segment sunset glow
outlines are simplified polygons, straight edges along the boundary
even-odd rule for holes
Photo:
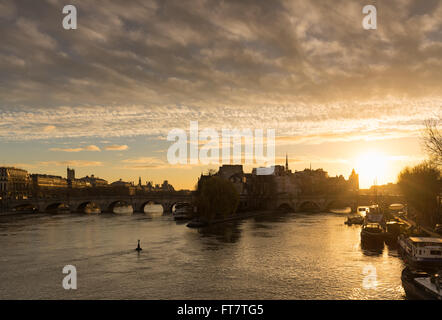
[[[400,300],[412,298],[442,299],[437,275],[428,272],[442,269],[442,119],[442,0],[312,0],[144,0],[124,1],[0,0],[0,284],[0,300],[138,300],[144,315],[160,314],[162,318],[212,319],[301,317],[300,300]],[[289,311],[266,303],[281,298]],[[117,307],[100,305],[99,312],[121,310]],[[309,315],[322,308],[307,304]],[[17,304],[12,304],[12,315],[17,313]],[[170,307],[162,302],[176,299]],[[286,300],[297,300],[292,308]],[[158,310],[150,308],[159,300]]]
[[[385,176],[387,172],[389,165],[389,160],[387,156],[381,152],[377,151],[370,151],[363,154],[358,157],[356,162],[357,164],[355,168],[359,175],[359,181],[361,187],[368,187],[375,184],[381,184],[385,183]]]

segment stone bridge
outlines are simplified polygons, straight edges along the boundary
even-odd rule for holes
[[[401,196],[389,196],[359,195],[358,194],[352,195],[335,196],[319,195],[309,195],[297,197],[291,197],[288,195],[282,194],[277,197],[272,207],[282,210],[288,210],[298,212],[326,212],[332,209],[341,209],[346,207],[350,207],[354,213],[358,206],[368,206],[376,203],[385,208],[394,203],[405,203],[405,199]]]
[[[101,212],[113,212],[115,205],[120,204],[131,206],[134,212],[144,212],[144,207],[148,204],[160,204],[163,208],[163,212],[168,213],[172,212],[173,207],[177,202],[192,203],[192,196],[191,192],[174,191],[176,192],[148,192],[132,195],[123,194],[105,195],[89,195],[73,196],[65,193],[43,198],[34,198],[19,200],[6,200],[1,205],[0,211],[9,211],[18,210],[21,208],[31,207],[35,208],[40,212],[52,212],[64,207],[73,213],[84,213],[86,208],[89,204],[100,208]],[[374,204],[376,202],[385,207],[393,203],[405,203],[403,197],[399,196],[390,196],[352,195],[342,196],[308,195],[295,197],[285,194],[281,194],[269,201],[263,201],[263,199],[252,199],[242,196],[240,200],[240,210],[245,211],[256,209],[276,209],[299,212],[310,212],[329,211],[332,209],[351,207],[354,212],[358,206]],[[251,205],[254,201],[256,205]]]
[[[84,213],[85,208],[89,204],[99,207],[102,212],[112,212],[116,204],[131,205],[134,212],[144,212],[144,207],[148,204],[160,204],[163,208],[163,212],[167,213],[171,212],[174,205],[179,202],[191,203],[192,197],[191,192],[147,192],[143,194],[131,195],[103,195],[79,196],[59,195],[49,198],[34,198],[19,200],[7,200],[3,205],[3,211],[9,211],[21,208],[32,207],[36,208],[39,212],[50,212],[63,207],[68,208],[71,213]]]

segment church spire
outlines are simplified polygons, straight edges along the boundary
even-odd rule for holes
[[[286,152],[286,157],[285,170],[288,171],[288,156]]]

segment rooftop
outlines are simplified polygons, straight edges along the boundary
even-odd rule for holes
[[[415,243],[422,242],[427,242],[438,243],[442,244],[442,238],[430,237],[410,237],[409,239],[413,242],[417,242]]]

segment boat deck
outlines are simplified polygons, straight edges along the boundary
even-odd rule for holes
[[[425,277],[423,278],[418,278],[414,279],[416,282],[425,287],[429,290],[437,295],[441,295],[441,292],[437,290],[436,286],[432,283],[429,277]]]

